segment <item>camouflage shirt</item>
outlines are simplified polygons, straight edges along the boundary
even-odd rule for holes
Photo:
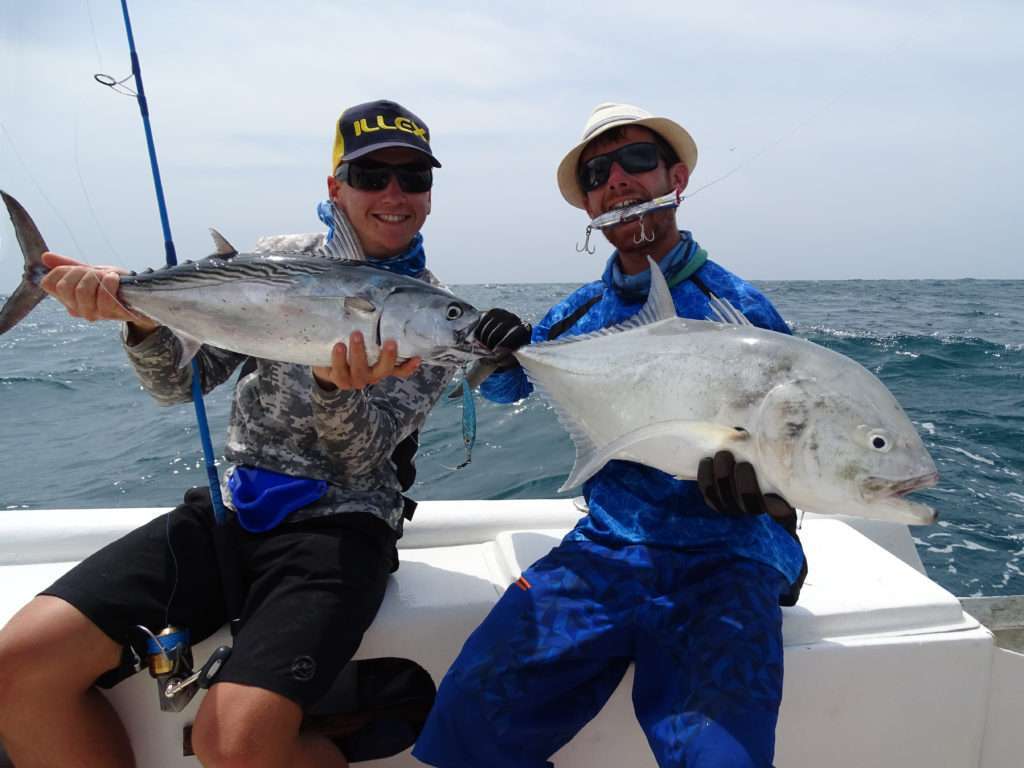
[[[399,443],[419,428],[455,373],[455,366],[424,364],[407,381],[392,377],[359,391],[325,390],[318,385],[309,366],[253,358],[235,385],[225,454],[229,464],[220,481],[226,507],[232,507],[227,481],[235,465],[254,466],[285,474],[327,481],[328,490],[321,499],[289,515],[288,521],[351,512],[368,512],[382,519],[401,535],[403,516],[403,496],[392,454]],[[192,365],[180,366],[181,344],[169,329],[163,326],[132,347],[124,334],[126,352],[144,388],[162,405],[191,402]],[[251,358],[242,354],[204,345],[197,354],[204,393],[227,381],[236,369]],[[295,235],[262,238],[254,251],[314,251],[322,245],[324,235]],[[438,286],[440,282],[426,269],[419,278]]]

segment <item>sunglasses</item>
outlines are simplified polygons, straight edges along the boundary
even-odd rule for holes
[[[432,186],[432,170],[430,166],[419,164],[409,164],[395,165],[373,162],[347,162],[340,165],[335,175],[338,180],[347,183],[354,188],[363,191],[380,191],[385,189],[394,175],[402,192],[409,194],[418,194],[428,192]]]
[[[657,145],[650,142],[639,142],[623,146],[609,153],[595,156],[580,165],[577,176],[581,190],[585,193],[598,189],[608,181],[613,163],[617,162],[624,171],[631,174],[641,173],[653,170],[658,166],[660,155]]]

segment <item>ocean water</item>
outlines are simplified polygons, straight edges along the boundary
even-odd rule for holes
[[[916,496],[940,510],[939,523],[912,529],[920,555],[932,578],[960,596],[1024,594],[1024,281],[834,281],[759,283],[798,335],[856,359],[886,382],[918,428],[940,471],[940,485]],[[174,505],[188,486],[206,483],[192,406],[157,407],[139,387],[120,348],[116,323],[93,324],[67,317],[55,302],[47,301],[0,341],[0,515],[4,509]],[[574,449],[552,412],[537,396],[509,407],[478,400],[478,440],[470,466],[453,471],[463,458],[459,402],[443,401],[427,421],[418,460],[418,481],[411,494],[420,499],[484,499],[553,497],[572,464]],[[454,290],[479,307],[506,306],[535,321],[574,285],[464,285]],[[223,386],[206,400],[216,450],[223,450],[231,387]]]

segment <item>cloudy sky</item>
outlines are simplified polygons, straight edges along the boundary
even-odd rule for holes
[[[223,3],[133,0],[131,10],[176,245],[180,258],[199,258],[212,251],[206,228],[215,226],[242,251],[262,234],[316,230],[315,204],[324,194],[334,119],[346,105],[381,97],[399,100],[428,121],[443,169],[437,173],[432,214],[425,229],[430,265],[447,282],[584,282],[599,274],[610,247],[601,240],[596,255],[577,254],[586,216],[561,201],[553,173],[595,104],[607,100],[632,102],[684,124],[697,140],[701,155],[689,191],[678,218],[718,261],[752,279],[909,278],[1024,278],[1024,260],[1016,229],[1024,213],[1024,3],[995,1],[815,2],[532,3],[302,2]],[[130,74],[124,29],[118,0],[0,0],[0,187],[18,197],[33,215],[52,249],[87,260],[139,268],[163,263],[163,246],[137,104],[94,82],[93,73]],[[0,293],[13,289],[21,269],[20,254],[5,216],[0,224]]]

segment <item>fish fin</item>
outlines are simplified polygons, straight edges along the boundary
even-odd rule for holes
[[[329,242],[325,243],[321,249],[322,256],[338,260],[365,261],[365,254],[353,228],[345,215],[336,206],[332,205],[333,224],[332,228],[333,234]]]
[[[709,297],[709,302],[712,312],[708,319],[725,324],[752,327],[753,325],[750,320],[731,304],[727,299],[711,294]]]
[[[0,190],[0,194],[8,210],[24,260],[24,270],[21,282],[0,310],[0,334],[5,333],[27,315],[39,303],[48,295],[37,286],[48,270],[42,262],[42,254],[48,250],[46,244],[30,216],[15,198]]]
[[[592,338],[611,335],[665,320],[677,318],[678,314],[668,285],[660,268],[649,256],[648,258],[651,276],[651,285],[646,303],[637,314],[618,324],[587,333],[558,338],[553,340],[531,344],[534,348],[578,343]]]
[[[576,462],[571,473],[558,492],[562,492],[579,485],[597,472],[609,461],[615,459],[632,460],[631,456],[645,443],[670,440],[673,448],[671,454],[674,465],[692,466],[692,475],[686,476],[665,467],[657,467],[681,479],[695,479],[698,461],[727,447],[734,447],[739,442],[751,439],[746,430],[724,426],[710,422],[678,420],[669,420],[648,425],[628,433],[599,448],[588,439],[583,451],[578,442]]]
[[[549,395],[544,385],[535,379],[528,368],[524,366],[524,371],[536,391],[554,411],[559,422],[569,435],[576,449],[576,457],[573,474],[575,474],[575,468],[580,466],[587,461],[589,457],[597,453],[597,447],[589,435],[576,418],[557,401]],[[566,481],[562,488],[573,487]],[[552,344],[561,342],[546,342]]]
[[[366,298],[357,296],[350,296],[345,298],[343,303],[345,310],[359,314],[373,314],[376,310],[376,306]]]
[[[201,341],[184,333],[171,329],[174,336],[178,339],[181,346],[181,356],[178,363],[178,367],[182,368],[187,366],[197,354],[202,345]]]
[[[660,267],[649,255],[647,258],[650,272],[650,287],[647,301],[639,313],[627,322],[631,325],[637,326],[650,324],[662,320],[674,318],[678,315],[669,287]]]
[[[219,231],[213,228],[209,228],[209,231],[216,247],[215,256],[219,257],[226,260],[236,256],[238,252]]]
[[[0,309],[0,334],[7,332],[31,312],[34,307],[47,297],[46,293],[31,281],[23,279],[16,289]]]

